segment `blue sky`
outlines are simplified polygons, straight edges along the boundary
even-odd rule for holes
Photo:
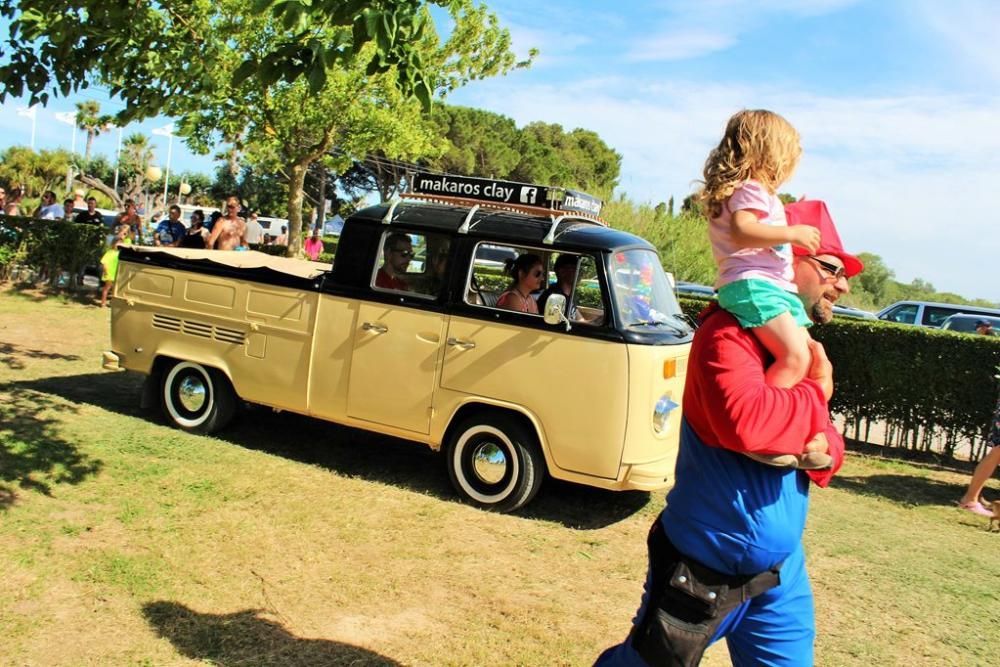
[[[1000,49],[995,47],[1000,20],[1000,3],[989,0],[767,0],[633,1],[625,2],[492,0],[489,5],[510,29],[519,53],[536,46],[541,52],[532,69],[468,86],[449,97],[450,101],[510,115],[519,125],[538,120],[594,130],[624,156],[619,191],[638,201],[680,200],[692,191],[707,152],[717,142],[727,118],[739,108],[770,108],[787,117],[802,134],[804,153],[798,171],[782,190],[827,200],[848,249],[878,253],[901,281],[923,278],[939,289],[1000,302],[1000,282],[995,278],[1000,250],[1000,237],[987,210],[1000,178]],[[52,111],[71,109],[73,100],[57,100],[39,112],[38,146],[69,145],[71,127],[52,121]],[[14,102],[0,108],[0,146],[28,142],[31,122],[16,115]],[[192,156],[175,140],[172,169],[213,171],[211,159]],[[100,137],[95,150],[113,155],[115,136]],[[166,159],[166,139],[153,137],[161,167]],[[125,130],[146,132],[167,122],[161,119]]]

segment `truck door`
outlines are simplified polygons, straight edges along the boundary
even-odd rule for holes
[[[429,258],[439,250],[436,236],[394,231],[384,236],[380,249],[381,258],[375,264],[378,268],[372,277],[372,289],[383,298],[392,297],[392,303],[361,302],[358,313],[348,385],[347,414],[351,417],[423,434],[429,434],[434,384],[441,353],[442,338],[446,330],[446,315],[432,308],[437,299],[437,287]],[[420,308],[423,303],[428,303],[428,309]]]
[[[358,328],[355,332],[348,392],[348,416],[426,434],[429,430],[431,404],[442,335],[445,329],[445,315],[372,303],[363,303],[359,308]]]

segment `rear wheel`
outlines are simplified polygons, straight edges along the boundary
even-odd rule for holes
[[[452,483],[463,499],[483,509],[500,512],[511,512],[527,504],[539,490],[545,470],[545,464],[534,432],[513,416],[495,412],[483,412],[464,419],[451,430],[445,453],[448,472]]]
[[[232,419],[236,412],[237,403],[235,394],[227,378],[219,371],[196,363],[180,361],[163,370],[160,388],[160,401],[163,414],[170,423],[184,430],[201,433],[213,433],[225,427]]]

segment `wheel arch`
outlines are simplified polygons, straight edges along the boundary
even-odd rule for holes
[[[481,399],[471,399],[458,406],[453,412],[442,435],[440,448],[448,443],[458,425],[471,415],[483,413],[502,414],[509,416],[519,421],[526,428],[534,434],[545,463],[547,471],[551,475],[552,463],[541,423],[535,415],[519,406],[498,402],[492,402]]]

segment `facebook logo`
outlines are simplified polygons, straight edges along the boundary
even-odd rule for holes
[[[535,204],[537,199],[537,188],[525,186],[521,188],[520,197],[520,202],[527,204]]]

